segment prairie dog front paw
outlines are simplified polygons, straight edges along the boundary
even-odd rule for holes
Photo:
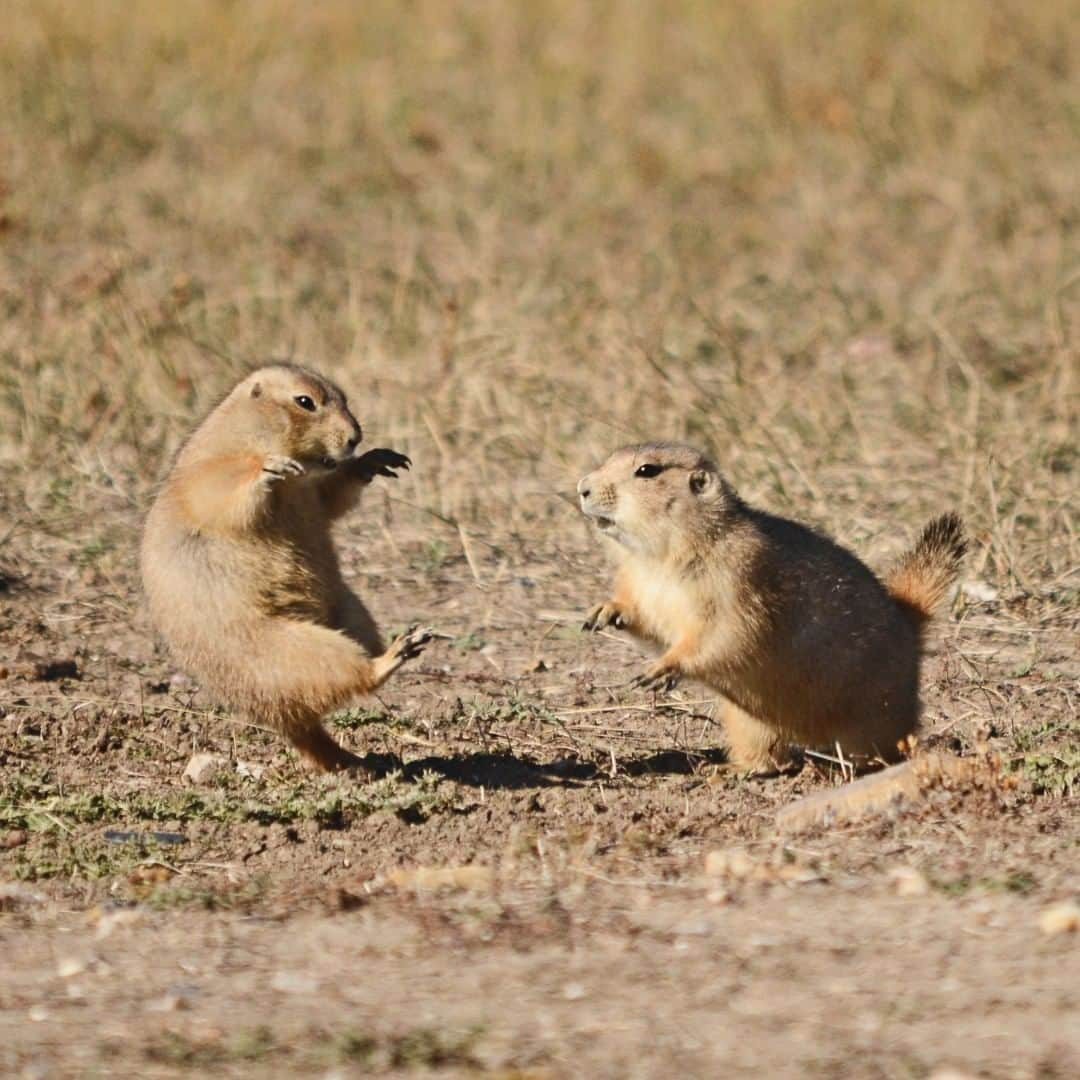
[[[303,465],[294,459],[280,455],[268,455],[264,460],[262,468],[262,478],[269,483],[277,483],[288,478],[303,476],[306,471]]]
[[[596,631],[611,626],[618,630],[626,627],[628,623],[627,617],[619,605],[613,602],[605,602],[596,605],[589,611],[582,625],[582,629],[588,631]]]
[[[435,635],[434,630],[429,627],[419,628],[413,625],[406,632],[394,639],[387,651],[394,654],[397,659],[401,662],[414,658],[422,652],[425,645],[432,640]]]
[[[366,452],[354,460],[353,466],[357,474],[371,481],[376,475],[397,479],[397,470],[409,470],[411,466],[411,460],[408,456],[388,448],[375,448]]]
[[[672,690],[679,683],[681,676],[681,672],[665,663],[659,661],[647,671],[631,680],[631,685],[656,692]]]

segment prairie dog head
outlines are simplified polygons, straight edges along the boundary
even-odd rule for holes
[[[332,469],[352,456],[362,437],[360,425],[349,409],[345,394],[336,384],[310,369],[284,363],[265,366],[254,371],[237,386],[230,397],[252,407],[243,411],[251,415],[252,432],[267,451],[286,455],[313,469]]]
[[[737,495],[720,474],[714,463],[693,447],[675,443],[655,442],[626,446],[615,451],[600,467],[583,477],[577,486],[583,513],[594,520],[600,532],[629,551],[662,560],[690,556],[715,537],[723,520],[740,505]]]

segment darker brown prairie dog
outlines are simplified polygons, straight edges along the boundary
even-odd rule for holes
[[[708,458],[689,445],[648,443],[621,448],[579,482],[580,505],[615,551],[618,569],[612,598],[589,612],[585,628],[621,627],[664,650],[652,668],[636,682],[646,686],[669,685],[682,676],[698,679],[724,696],[723,720],[731,762],[747,770],[768,771],[783,763],[791,744],[832,749],[838,744],[846,755],[896,756],[898,742],[913,732],[918,722],[921,639],[924,626],[954,580],[966,546],[959,517],[948,513],[930,523],[912,548],[882,582],[853,554],[810,528],[747,506]]]
[[[362,760],[338,745],[322,727],[321,716],[378,687],[431,638],[431,631],[412,629],[386,647],[368,610],[342,579],[330,530],[332,522],[354,505],[362,489],[377,475],[392,476],[411,461],[395,451],[378,448],[354,457],[362,432],[339,387],[315,372],[292,364],[273,364],[258,369],[242,380],[196,429],[180,452],[147,518],[141,550],[142,574],[151,616],[179,662],[228,707],[279,730],[305,759],[324,771],[357,766]]]

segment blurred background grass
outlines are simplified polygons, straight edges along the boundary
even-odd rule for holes
[[[896,547],[927,514],[958,505],[981,535],[974,569],[1031,588],[1033,578],[1061,580],[1076,563],[1076,340],[1080,325],[1080,5],[1074,2],[700,2],[545,0],[509,3],[194,0],[182,5],[79,0],[7,0],[0,52],[0,470],[33,513],[63,490],[67,506],[91,507],[105,489],[140,507],[190,423],[250,364],[289,356],[325,370],[343,382],[372,443],[410,451],[418,467],[398,488],[397,522],[429,529],[433,513],[485,535],[557,534],[577,518],[567,495],[577,474],[617,444],[639,436],[687,438],[710,447],[740,488],[775,509],[817,521],[858,542]]]

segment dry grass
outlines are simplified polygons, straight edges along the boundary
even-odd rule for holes
[[[36,513],[61,484],[66,506],[90,506],[102,485],[140,501],[187,426],[243,367],[268,356],[299,356],[344,381],[373,440],[406,448],[419,466],[397,493],[396,518],[456,546],[459,522],[477,540],[579,528],[563,497],[581,469],[630,436],[683,436],[711,446],[747,493],[777,509],[820,521],[875,555],[893,551],[929,513],[957,505],[978,533],[971,572],[1024,592],[1076,591],[1076,377],[1080,321],[1078,11],[1075,3],[841,4],[578,3],[494,4],[295,2],[165,5],[12,0],[0,40],[0,457],[9,483],[24,482]]]
[[[106,0],[7,0],[0,23],[0,676],[12,652],[78,660],[79,682],[0,677],[0,881],[32,879],[34,890],[0,891],[1,918],[22,920],[0,998],[0,1071],[36,1076],[54,1058],[75,1071],[217,1066],[260,1077],[348,1060],[368,1068],[472,1067],[473,1044],[451,1033],[489,1024],[475,1045],[507,1075],[930,1075],[941,1065],[989,1076],[1077,1076],[1065,940],[1040,941],[1038,911],[1077,892],[1078,346],[1080,323],[1080,6],[1073,0],[1022,2],[539,0],[528,2],[217,0],[128,5]],[[616,635],[585,641],[569,624],[598,597],[606,571],[571,497],[575,478],[622,440],[680,436],[710,447],[748,498],[826,527],[880,565],[932,515],[956,507],[974,534],[961,596],[927,670],[924,746],[998,753],[1017,786],[932,804],[927,813],[778,840],[776,810],[836,779],[820,760],[793,777],[750,782],[717,764],[719,736],[699,687],[662,701],[626,688],[642,657]],[[416,469],[375,491],[343,532],[344,563],[385,623],[421,617],[450,633],[370,707],[339,716],[342,738],[396,770],[376,786],[303,777],[276,738],[217,717],[156,647],[139,609],[134,536],[154,483],[188,427],[245,367],[271,356],[294,356],[335,375],[349,391],[370,443],[409,451]],[[181,871],[155,902],[169,913],[103,945],[70,914],[107,899],[145,900],[144,852],[105,841],[104,830],[182,829],[191,843],[162,855]],[[367,890],[396,866],[455,867],[495,867],[498,887],[480,899]],[[252,967],[250,996],[232,966],[190,977],[207,995],[173,1016],[138,1013],[226,940]],[[341,968],[334,995],[281,998],[270,986],[275,969],[305,971],[311,954]],[[110,958],[79,1001],[47,974],[78,941]],[[190,753],[208,748],[258,768],[191,792],[179,780]],[[705,852],[734,850],[797,878],[704,880]],[[895,896],[897,867],[929,889],[927,897]],[[216,910],[280,914],[291,923],[230,920]]]
[[[1075,1076],[1080,1045],[1069,1022],[1068,936],[1042,941],[1038,913],[1077,893],[1078,347],[1080,319],[1080,7],[1075,0],[864,1],[496,0],[219,0],[124,4],[108,0],[6,0],[0,25],[0,936],[15,949],[0,986],[0,1073],[169,1071],[211,1064],[237,1075],[294,1075],[298,1069],[496,1069],[496,1075],[928,1076],[949,1065],[981,1076]],[[618,635],[582,638],[578,613],[600,597],[606,570],[572,498],[574,480],[619,442],[677,436],[709,446],[750,500],[824,526],[880,566],[933,514],[958,508],[973,532],[966,581],[926,669],[924,747],[999,754],[1010,783],[928,803],[926,812],[778,839],[776,811],[839,778],[820,757],[795,776],[751,782],[723,766],[709,698],[693,686],[661,699],[627,688],[642,654]],[[245,367],[289,355],[332,373],[348,390],[369,442],[410,452],[414,471],[373,491],[342,531],[343,564],[387,626],[418,618],[448,633],[375,701],[337,717],[340,737],[393,771],[376,785],[305,777],[276,737],[223,719],[176,673],[139,612],[135,533],[157,477],[190,425]],[[493,867],[490,896],[368,888],[396,867]],[[73,914],[109,899],[143,903],[106,944]],[[210,749],[238,763],[207,787],[186,790],[179,779],[191,752]],[[102,830],[183,830],[190,843],[164,852],[108,843]],[[706,878],[707,852],[736,852],[763,873]],[[282,997],[271,977],[310,969],[327,993]],[[77,948],[109,960],[70,980],[48,974]],[[38,681],[33,657],[78,663],[79,680]],[[155,1011],[181,979],[197,996],[174,1014]],[[897,896],[898,870],[928,895]],[[147,897],[163,866],[177,877]]]

